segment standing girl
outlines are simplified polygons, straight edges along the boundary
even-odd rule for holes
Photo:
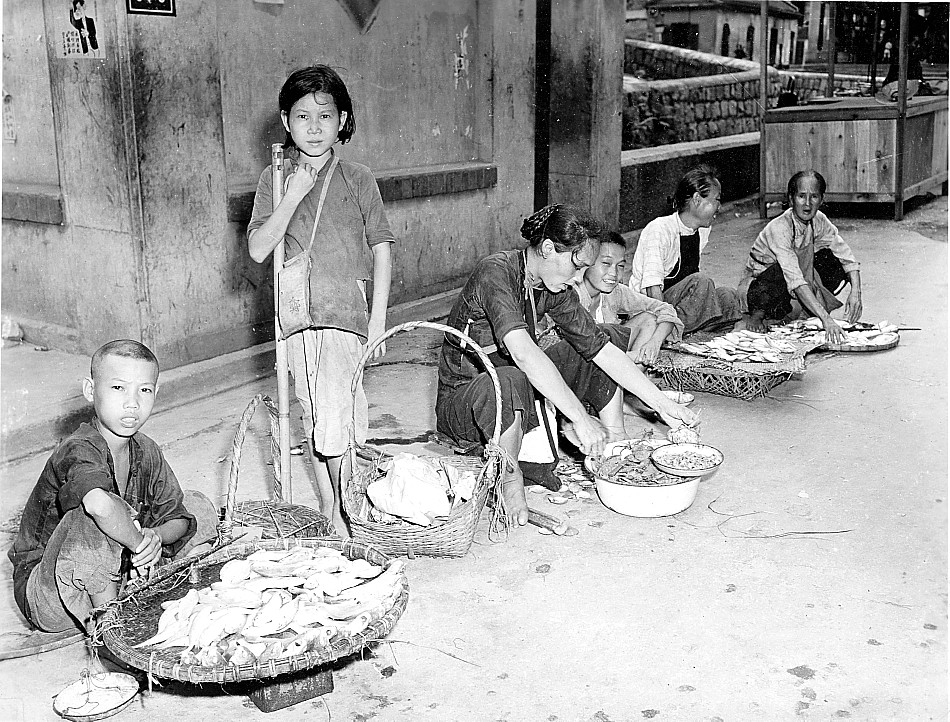
[[[355,118],[348,90],[339,75],[328,66],[317,65],[292,72],[280,90],[278,102],[285,133],[284,194],[274,210],[271,167],[262,171],[248,229],[248,251],[254,260],[262,263],[280,242],[285,242],[287,259],[311,249],[310,310],[313,327],[287,337],[289,365],[308,436],[321,510],[343,536],[347,534],[340,500],[340,466],[348,441],[347,427],[356,419],[356,440],[365,442],[369,410],[361,387],[358,392],[354,411],[350,385],[366,342],[384,334],[391,277],[391,245],[394,241],[375,178],[366,166],[340,159],[333,150],[335,142],[346,143],[355,131]],[[368,315],[364,283],[373,278],[372,306]],[[327,195],[319,211],[324,184]],[[382,344],[374,356],[386,352]]]
[[[653,220],[641,232],[633,260],[629,284],[632,289],[673,306],[684,325],[683,333],[688,334],[701,329],[710,330],[730,326],[739,320],[735,289],[716,286],[712,278],[700,270],[700,257],[709,240],[710,227],[720,207],[721,185],[713,169],[704,164],[688,171],[679,182],[673,200],[674,213]]]
[[[845,337],[843,331],[829,313],[843,305],[834,295],[851,285],[844,312],[847,320],[853,322],[859,320],[863,311],[860,267],[847,243],[841,238],[836,227],[820,209],[826,188],[825,179],[816,170],[799,171],[790,178],[787,189],[788,209],[768,223],[753,243],[738,287],[740,306],[747,315],[747,328],[756,331],[765,331],[765,319],[781,320],[793,313],[792,299],[821,320],[830,343],[841,343]]]

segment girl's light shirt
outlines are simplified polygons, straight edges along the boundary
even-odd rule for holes
[[[775,263],[780,264],[790,295],[798,287],[811,284],[812,279],[804,279],[802,266],[812,267],[812,259],[815,252],[827,248],[840,260],[845,273],[859,270],[860,266],[849,246],[840,236],[837,227],[819,210],[810,223],[801,222],[790,208],[770,222],[758,235],[752,247],[744,269],[740,291],[747,290],[749,282]]]
[[[633,258],[631,276],[628,283],[630,288],[641,293],[651,286],[663,286],[664,281],[675,269],[680,259],[680,235],[691,235],[697,231],[682,223],[678,211],[670,215],[657,218],[650,222],[640,234],[638,245]],[[700,254],[709,242],[710,227],[698,228],[700,243]]]

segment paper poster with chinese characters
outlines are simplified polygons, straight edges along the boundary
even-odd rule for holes
[[[57,57],[75,59],[90,59],[99,60],[105,57],[98,32],[97,0],[55,0],[54,6],[57,10],[58,23],[56,33]]]

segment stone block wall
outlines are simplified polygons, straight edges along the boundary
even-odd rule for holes
[[[814,97],[824,97],[828,82],[827,73],[811,73],[782,70],[780,74],[783,89],[787,87],[790,80],[794,81],[794,90],[800,103]],[[868,79],[862,76],[848,75],[836,75],[834,81],[835,95],[857,95],[867,92],[869,85]],[[879,84],[883,81],[884,75],[877,79]]]
[[[624,67],[624,74],[636,75],[638,71],[646,72],[649,77],[656,79],[678,79],[750,71],[758,72],[759,64],[751,61],[727,57],[646,41],[627,38],[625,42]]]
[[[759,131],[759,92],[760,72],[758,63],[673,47],[646,41],[627,39],[625,43],[623,95],[622,150],[659,146]],[[825,74],[782,71],[769,67],[768,107],[775,107],[779,96],[793,77],[799,102],[824,94],[828,78]],[[855,76],[835,76],[836,93],[857,95],[867,84],[863,78]],[[646,80],[636,76],[644,74],[664,79]]]
[[[731,74],[647,82],[625,78],[622,126],[622,148],[626,150],[699,140],[759,131],[759,75],[756,70]],[[770,70],[769,104],[774,105],[782,86],[778,72]]]

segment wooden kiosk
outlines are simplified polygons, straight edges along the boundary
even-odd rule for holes
[[[817,99],[806,105],[773,109],[761,104],[760,165],[760,216],[765,218],[767,202],[784,199],[788,179],[797,171],[812,168],[819,170],[827,181],[828,189],[824,199],[834,202],[894,202],[894,219],[902,219],[904,201],[916,195],[931,191],[938,193],[948,178],[948,96],[906,97],[908,29],[908,7],[903,3],[900,18],[899,92],[896,102],[870,97],[834,98],[834,15],[830,17],[832,35],[829,45],[829,80],[825,98]],[[767,98],[767,51],[763,48],[761,96]],[[762,1],[763,23],[767,12],[767,0]]]

